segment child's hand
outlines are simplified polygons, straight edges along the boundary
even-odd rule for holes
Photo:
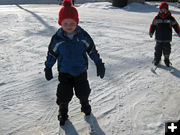
[[[53,78],[52,69],[51,68],[47,68],[47,66],[44,70],[45,72],[45,77],[47,81],[48,79],[48,81],[52,79]]]
[[[150,38],[152,38],[153,34],[151,33],[149,33]]]
[[[101,60],[100,62],[96,63],[97,71],[97,76],[100,76],[101,80],[104,76],[105,74],[105,69],[104,62],[103,64]]]

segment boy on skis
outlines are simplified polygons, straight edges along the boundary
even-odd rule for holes
[[[170,42],[172,41],[172,27],[173,27],[175,31],[179,36],[180,38],[180,27],[179,25],[173,16],[172,16],[170,11],[169,10],[168,5],[166,2],[162,2],[159,7],[159,11],[157,16],[154,18],[152,24],[150,25],[149,34],[151,39],[155,31],[155,36],[156,44],[155,49],[154,58],[153,62],[156,67],[159,63],[160,63],[162,54],[163,52],[164,58],[165,65],[169,67],[171,65],[172,65],[169,59],[169,58],[171,51],[171,46]]]
[[[79,21],[77,9],[72,6],[71,0],[64,0],[62,9],[60,9],[58,23],[61,27],[52,38],[49,47],[47,55],[47,59],[45,63],[45,76],[47,80],[51,80],[53,78],[52,69],[53,66],[57,60],[59,74],[58,78],[60,82],[57,88],[57,100],[56,102],[59,106],[59,111],[58,120],[60,121],[60,125],[64,125],[66,120],[68,119],[68,105],[71,100],[73,96],[73,90],[74,88],[75,94],[80,101],[81,107],[81,111],[84,112],[86,116],[91,114],[91,107],[88,100],[91,91],[87,77],[88,61],[87,53],[92,60],[93,60],[96,65],[97,69],[97,76],[100,76],[100,78],[103,78],[105,74],[105,68],[101,58],[96,49],[93,41],[89,34],[78,25]]]

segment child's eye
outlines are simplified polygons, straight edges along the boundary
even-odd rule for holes
[[[68,24],[66,23],[64,23],[64,26],[68,26]]]
[[[70,26],[75,26],[75,23],[70,23]]]
[[[65,23],[62,25],[67,26],[75,26],[77,24],[73,23]]]

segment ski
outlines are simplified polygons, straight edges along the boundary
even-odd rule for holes
[[[155,66],[151,67],[151,72],[155,73],[156,75],[156,70],[158,67],[159,66]]]
[[[161,65],[155,66],[155,64],[152,68],[151,66],[151,72],[155,73],[153,74],[158,74],[156,72],[157,68],[159,68],[169,71],[170,73],[174,73],[175,70],[174,69],[172,66],[168,66],[170,67]]]
[[[65,126],[59,126],[59,135],[66,135],[65,130],[64,131]]]
[[[76,135],[78,134],[73,125],[71,122],[72,121],[66,120],[65,125],[61,126],[59,124],[59,135],[65,135],[69,133]],[[84,118],[87,124],[88,128],[88,134],[91,135],[96,135],[96,130],[93,120],[92,114],[89,115],[85,116],[84,117]]]
[[[71,130],[72,124],[69,120],[66,120],[64,125],[62,126],[63,125],[59,125],[59,135],[66,135],[69,131],[70,128]]]
[[[172,66],[171,66],[167,67],[167,68],[170,73],[174,73],[175,70],[174,69]]]
[[[92,117],[92,115],[87,115],[86,117],[85,115],[85,120],[87,123],[89,127],[89,134],[92,135],[96,135],[96,131],[94,123]]]

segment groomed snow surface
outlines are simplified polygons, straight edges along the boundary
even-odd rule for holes
[[[155,74],[150,71],[153,59],[155,42],[153,38],[149,38],[148,32],[150,24],[157,13],[159,3],[152,2],[141,4],[133,3],[121,9],[113,7],[111,3],[107,2],[96,2],[92,3],[86,3],[77,7],[79,12],[80,20],[79,25],[85,29],[91,35],[104,62],[106,67],[106,74],[104,79],[101,79],[96,76],[96,68],[93,62],[89,59],[89,64],[88,77],[92,91],[90,97],[90,102],[92,106],[93,118],[98,135],[164,135],[165,131],[164,122],[180,119],[180,46],[180,39],[175,32],[173,35],[171,61],[175,69],[174,73],[169,73],[164,66],[157,70]],[[54,78],[50,81],[46,81],[44,75],[44,63],[51,37],[59,27],[57,22],[60,5],[0,5],[0,90],[0,135],[58,135],[58,119],[57,121],[58,107],[56,104],[56,90],[58,82],[58,74],[56,64],[53,69]],[[66,135],[88,135],[87,125],[84,119],[84,114],[80,112],[80,105],[78,99],[74,96],[69,106],[69,119],[71,123]],[[177,8],[176,3],[169,3],[171,12],[180,24],[180,9]]]

